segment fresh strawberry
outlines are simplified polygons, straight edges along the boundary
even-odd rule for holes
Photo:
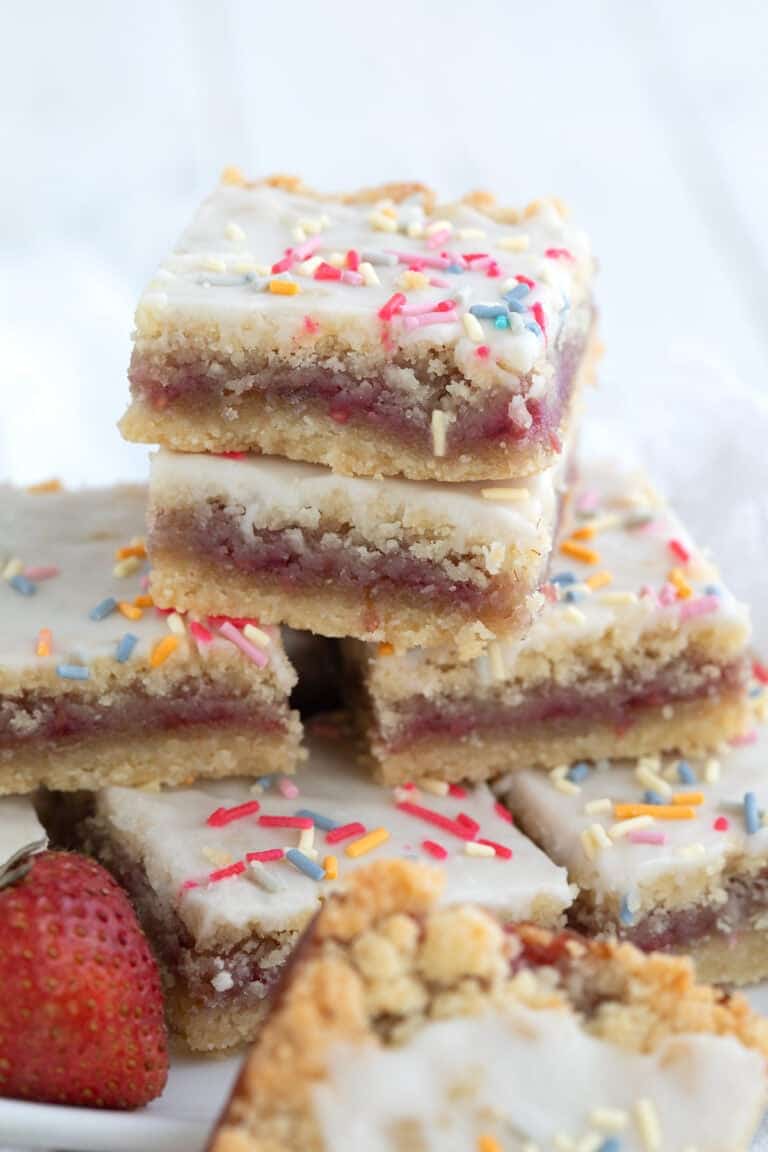
[[[15,861],[0,876],[0,1096],[61,1104],[124,1109],[142,1106],[162,1093],[167,1077],[168,1059],[160,974],[126,894],[98,863],[80,855],[50,851]]]

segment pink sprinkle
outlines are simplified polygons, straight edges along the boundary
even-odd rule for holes
[[[206,824],[212,827],[222,827],[235,821],[254,814],[260,810],[260,804],[257,800],[253,800],[228,808],[218,808],[207,817]]]
[[[653,845],[662,845],[666,843],[666,835],[664,832],[638,829],[636,831],[628,833],[627,837],[628,841],[634,844]]]
[[[462,254],[450,250],[446,250],[441,253],[449,262],[449,266],[454,265],[466,270],[469,266],[468,262]]]
[[[545,250],[545,256],[551,259],[563,259],[571,261],[574,259],[572,253],[567,248],[549,248]]]
[[[737,736],[733,737],[729,740],[729,744],[734,747],[742,747],[752,745],[757,742],[758,736],[757,728]]]
[[[432,276],[428,281],[431,286],[437,287],[443,289],[448,289],[452,287],[449,281],[442,277]]]
[[[521,274],[517,274],[514,278],[517,282],[523,284],[527,285],[529,289],[533,290],[535,286],[535,281],[528,277]]]
[[[541,302],[537,301],[532,305],[531,310],[536,321],[542,329],[542,333],[546,336],[547,332],[546,319]]]
[[[674,557],[682,563],[685,564],[690,560],[690,553],[680,541],[676,539],[670,539],[667,543],[670,551]]]
[[[445,312],[455,310],[455,305],[453,300],[445,300],[436,304],[432,302],[417,304],[412,304],[404,305],[400,310],[400,314],[406,317],[411,317],[425,315],[437,312]]]
[[[191,879],[187,879],[182,885],[182,892],[200,887],[200,885],[198,881]]]
[[[443,270],[450,267],[451,262],[449,258],[444,255],[429,255],[422,253],[417,254],[397,251],[393,253],[397,258],[399,263],[405,264],[417,270],[426,267],[439,270]]]
[[[465,788],[455,783],[450,783],[448,789],[449,796],[459,799],[463,799],[467,797],[467,792]]]
[[[313,278],[319,281],[329,280],[333,281],[341,279],[341,270],[326,262],[322,262],[315,270]]]
[[[219,633],[239,649],[254,663],[262,669],[268,665],[268,658],[264,651],[249,642],[231,622],[227,621],[219,627]]]
[[[478,358],[482,360],[487,360],[490,355],[490,347],[487,345],[480,345],[476,348],[475,353]]]
[[[38,582],[53,578],[60,574],[60,568],[56,566],[42,566],[38,567],[29,567],[24,570],[24,576],[31,581]]]
[[[557,588],[550,583],[542,585],[540,590],[547,600],[551,602],[558,602],[558,595]]]
[[[658,594],[658,601],[663,606],[668,606],[677,603],[677,592],[673,585],[666,583],[662,586]]]
[[[390,321],[395,314],[399,313],[402,308],[406,303],[406,298],[404,294],[397,292],[392,295],[378,311],[378,316],[382,321],[386,322]]]
[[[494,811],[502,820],[509,824],[513,824],[514,820],[512,814],[501,802],[497,801],[494,805]]]
[[[422,847],[430,856],[441,860],[446,858],[448,854],[447,850],[443,846],[436,842],[431,840],[424,840],[422,843]]]
[[[493,848],[495,855],[504,859],[511,859],[513,855],[512,850],[506,846],[492,840],[483,838],[478,838],[477,843]]]
[[[490,269],[492,265],[496,263],[488,254],[479,254],[475,255],[465,254],[465,258],[470,265],[470,271],[486,270]]]
[[[695,599],[691,599],[681,602],[679,614],[681,620],[686,620],[715,612],[720,608],[720,601],[718,596],[709,594]]]
[[[315,335],[319,330],[320,326],[318,322],[308,315],[305,315],[303,322],[304,330],[310,335]]]
[[[480,824],[475,820],[464,813],[460,811],[455,820],[471,832],[473,836],[476,836],[480,829]]]
[[[723,816],[719,816],[714,820],[713,825],[714,830],[724,832],[728,830],[730,826],[730,823],[727,817]]]
[[[365,826],[359,822],[352,822],[345,825],[340,826],[330,830],[326,834],[326,842],[333,844],[358,835],[364,835],[367,831]]]
[[[359,254],[356,250],[352,249],[347,252],[346,260],[348,269],[354,272],[359,271],[360,262],[360,258]]]
[[[284,858],[284,850],[280,848],[274,848],[246,853],[245,860],[248,862],[258,861],[256,862],[266,862],[279,860]]]
[[[432,249],[438,248],[449,239],[451,234],[450,229],[444,228],[434,233],[427,238],[426,243],[427,248]]]
[[[360,286],[365,283],[364,278],[359,272],[347,269],[342,271],[341,276],[342,282],[356,286]]]
[[[259,618],[235,617],[220,615],[209,615],[207,618],[209,624],[213,627],[219,627],[228,622],[234,627],[238,629],[244,629],[247,623],[259,628]],[[181,614],[186,610],[179,610]]]
[[[287,271],[293,266],[297,259],[290,248],[284,257],[273,265],[271,269],[272,274],[278,274]]]
[[[493,259],[487,267],[486,272],[487,277],[492,278],[497,278],[501,276],[501,266]]]
[[[456,311],[436,311],[418,316],[409,316],[404,319],[404,328],[409,331],[434,324],[444,324],[457,322],[458,318]]]
[[[264,814],[259,817],[258,822],[260,826],[274,828],[287,828],[303,830],[312,829],[314,825],[312,819],[308,817],[270,815]]]
[[[242,861],[238,861],[233,864],[210,873],[207,878],[207,883],[215,883],[225,879],[241,875],[245,870],[245,863]]]
[[[293,248],[292,253],[297,262],[301,262],[309,258],[317,252],[323,243],[321,236],[314,236]]]
[[[225,452],[214,453],[217,457],[234,460],[241,460],[246,458],[247,454],[245,451],[229,451]]]
[[[410,801],[397,801],[396,806],[399,810],[440,828],[463,840],[473,840],[476,833],[471,831],[459,820],[453,820],[434,810]]]
[[[280,779],[278,786],[278,790],[284,798],[291,799],[296,799],[299,795],[299,789],[295,782],[284,777]]]
[[[189,630],[198,643],[207,644],[211,643],[213,639],[213,634],[198,621],[192,621],[189,626]]]
[[[413,782],[408,781],[398,786],[403,790],[410,791],[415,791],[415,786]]]
[[[586,489],[580,493],[576,501],[576,508],[578,512],[586,513],[595,511],[600,502],[600,493],[595,489]]]

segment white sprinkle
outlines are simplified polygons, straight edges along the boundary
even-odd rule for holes
[[[507,672],[501,646],[498,642],[494,641],[488,645],[488,654],[491,673],[493,679],[498,682],[504,680]]]
[[[435,409],[432,413],[431,422],[431,429],[433,449],[433,453],[435,457],[441,457],[445,456],[447,439],[446,435],[447,423],[446,413],[439,409]]]
[[[305,230],[298,224],[291,229],[291,237],[297,242],[301,243],[305,241],[307,237]]]
[[[511,488],[495,487],[490,488],[481,489],[481,496],[486,499],[503,501],[508,502],[520,502],[528,499],[529,495],[528,489],[523,487],[519,488]]]
[[[463,313],[462,321],[466,335],[474,342],[478,343],[482,341],[484,337],[483,329],[478,319],[470,312]]]
[[[448,230],[449,232],[453,232],[453,226],[451,222],[447,220],[436,220],[427,225],[425,230],[427,235],[431,236],[431,235]]]
[[[596,815],[607,812],[611,812],[613,807],[612,801],[607,797],[603,797],[587,802],[584,807],[584,813],[588,815]]]
[[[486,235],[485,231],[481,229],[473,227],[465,227],[456,229],[455,235],[461,240],[473,239],[485,239]]]
[[[375,286],[380,284],[380,280],[372,264],[368,261],[362,261],[359,266],[359,271],[363,278],[364,282],[367,286]]]
[[[250,861],[247,866],[245,875],[252,881],[267,891],[272,892],[278,892],[284,890],[285,886],[283,882],[274,872],[259,861]]]
[[[182,637],[186,636],[186,625],[184,620],[180,614],[173,612],[166,617],[166,622],[169,629],[173,634]]]
[[[658,1152],[662,1146],[662,1136],[657,1111],[652,1101],[647,1098],[640,1098],[637,1102],[635,1109],[636,1121],[643,1144],[647,1152]]]
[[[567,778],[568,766],[563,765],[552,769],[549,773],[550,779],[556,789],[567,795],[579,795],[582,789],[574,782]]]
[[[315,831],[314,826],[310,828],[301,829],[299,837],[298,846],[299,850],[306,854],[310,854],[314,847],[314,839]]]
[[[626,836],[632,831],[643,828],[648,827],[654,823],[653,817],[649,815],[640,815],[634,817],[619,821],[611,826],[608,831],[609,838],[615,841]]]
[[[466,855],[476,857],[491,857],[495,856],[495,850],[492,846],[471,841],[466,841],[464,849]]]
[[[244,637],[260,648],[266,648],[270,646],[271,642],[270,636],[264,631],[251,623],[247,623],[243,630]]]
[[[526,233],[509,235],[501,238],[499,242],[499,246],[507,251],[520,252],[526,251],[530,245],[530,238]]]
[[[648,761],[639,761],[635,772],[637,780],[647,788],[658,792],[662,797],[667,798],[673,794],[673,790],[669,783],[656,771],[651,767]]]
[[[599,598],[602,603],[613,606],[621,606],[636,603],[638,598],[635,593],[627,591],[610,591],[601,593]]]
[[[222,993],[227,991],[234,987],[234,980],[229,972],[222,970],[212,977],[210,983],[216,991]]]
[[[246,234],[242,228],[234,221],[229,221],[225,228],[225,234],[228,239],[233,242],[238,243],[244,242],[246,238]]]
[[[710,758],[706,761],[704,770],[705,780],[707,783],[712,784],[716,783],[720,778],[720,762],[715,758]]]
[[[342,268],[346,267],[346,254],[338,251],[329,254],[326,259],[327,263],[336,268]]]
[[[381,211],[373,211],[369,217],[369,223],[374,230],[386,232],[395,232],[397,229],[397,221],[391,216],[387,215]]]
[[[310,277],[313,276],[319,265],[323,262],[321,256],[312,256],[295,266],[293,270],[297,275]]]
[[[449,786],[447,782],[432,778],[427,777],[419,779],[419,788],[433,795],[440,796],[445,796],[449,794]]]
[[[257,275],[262,277],[271,276],[271,265],[261,263],[257,263],[254,270]]]
[[[562,615],[572,623],[580,625],[586,622],[586,615],[573,605],[568,603],[563,610]]]
[[[678,850],[678,855],[684,859],[699,859],[704,856],[706,851],[703,843],[699,842],[682,845]]]
[[[590,1123],[599,1128],[605,1131],[615,1132],[624,1129],[627,1125],[629,1121],[628,1113],[622,1110],[608,1107],[599,1107],[594,1109],[590,1114]]]

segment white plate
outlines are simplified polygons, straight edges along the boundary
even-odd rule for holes
[[[0,1100],[0,1141],[17,1149],[55,1149],[59,1152],[149,1152],[201,1152],[238,1072],[242,1056],[215,1059],[194,1057],[179,1050],[172,1053],[172,1066],[168,1084],[162,1098],[140,1112],[128,1113],[57,1107]],[[758,1011],[768,1015],[768,986],[767,982],[747,991],[748,997]],[[766,1116],[751,1152],[768,1152],[768,1120]]]

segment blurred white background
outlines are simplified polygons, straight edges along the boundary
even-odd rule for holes
[[[755,601],[761,638],[768,644],[768,581],[764,573],[768,532],[768,87],[765,64],[768,12],[766,0],[644,0],[544,0],[523,6],[499,0],[474,5],[412,0],[301,0],[280,4],[246,0],[135,0],[128,5],[111,0],[5,2],[0,55],[3,178],[0,188],[0,383],[0,475],[24,482],[55,474],[73,483],[144,475],[146,450],[122,444],[114,426],[124,404],[132,308],[142,284],[226,163],[253,173],[291,171],[326,189],[396,178],[422,178],[449,194],[484,185],[512,203],[552,191],[563,196],[590,233],[601,262],[600,301],[607,354],[596,412],[614,429],[628,430],[704,539],[719,549],[732,582]]]

